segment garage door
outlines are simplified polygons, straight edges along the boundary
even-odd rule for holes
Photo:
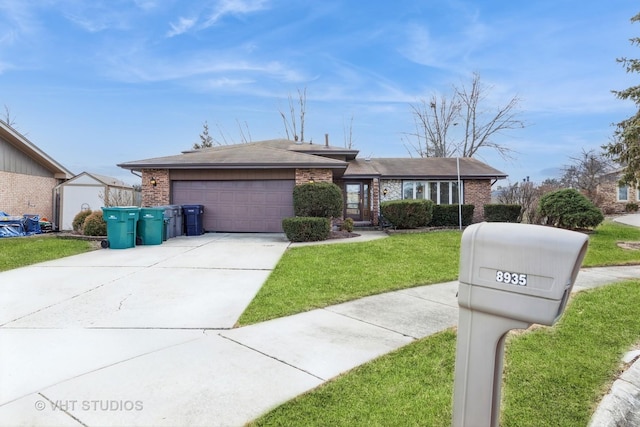
[[[172,181],[172,204],[199,204],[204,205],[203,223],[205,231],[228,232],[282,232],[281,222],[283,218],[293,216],[293,196],[294,180],[266,180],[262,181]]]

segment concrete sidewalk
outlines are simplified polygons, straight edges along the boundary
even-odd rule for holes
[[[16,300],[15,311],[3,320],[0,329],[0,425],[49,426],[240,426],[276,406],[348,370],[419,339],[457,324],[457,281],[396,291],[237,329],[230,329],[228,320],[221,321],[216,328],[203,326],[217,318],[214,313],[197,316],[199,321],[187,320],[189,313],[202,313],[197,300],[189,307],[176,307],[172,313],[169,304],[145,304],[143,297],[151,292],[150,281],[140,289],[134,289],[140,274],[154,274],[154,281],[162,276],[153,269],[168,274],[187,265],[198,269],[215,262],[200,244],[199,258],[168,246],[143,261],[116,253],[127,272],[102,265],[95,266],[107,282],[96,290],[112,288],[116,294],[127,277],[136,279],[129,282],[131,296],[119,301],[127,292],[121,292],[116,299],[107,292],[88,301],[83,293],[72,299],[78,303],[46,301],[49,306],[36,312],[30,300],[33,290],[25,291],[23,304]],[[581,269],[574,291],[640,277],[640,266]],[[229,249],[230,260],[242,271],[240,258],[254,257],[256,253],[245,253],[251,248],[230,240],[229,247],[245,252],[242,256]],[[113,308],[122,302],[119,312],[128,309],[144,313],[149,322],[135,321],[134,315],[118,315]],[[62,274],[75,263],[68,259],[46,273]],[[166,277],[173,289],[188,284],[184,277]],[[104,307],[97,313],[83,311],[82,307]],[[123,324],[126,317],[137,326],[107,326]],[[132,308],[126,306],[132,297],[136,300]],[[279,245],[277,237],[273,242],[258,245]],[[101,306],[101,298],[112,302]],[[169,320],[180,322],[171,328]],[[0,274],[0,287],[6,277]],[[45,313],[50,309],[55,310],[55,315]],[[67,303],[65,310],[57,307]]]

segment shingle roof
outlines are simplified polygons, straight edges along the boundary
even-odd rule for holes
[[[164,168],[178,169],[201,168],[218,168],[222,169],[241,168],[263,168],[267,167],[290,168],[303,167],[346,168],[347,162],[311,154],[301,153],[305,149],[298,149],[301,144],[285,140],[272,140],[261,142],[221,146],[183,152],[178,155],[133,161],[117,165],[127,169]],[[338,152],[330,147],[328,149],[332,154]]]
[[[369,176],[378,176],[388,178],[427,178],[431,179],[438,178],[448,178],[457,177],[457,158],[436,158],[373,158],[369,160],[358,160],[350,162],[344,177]],[[483,177],[494,178],[506,178],[507,174],[473,158],[459,158],[460,172],[461,178]]]
[[[243,144],[217,146],[209,148],[185,151],[178,155],[127,162],[117,165],[123,168],[137,170],[154,168],[173,169],[196,169],[209,168],[213,169],[264,168],[322,168],[345,169],[344,178],[368,177],[403,178],[448,178],[457,177],[457,158],[400,158],[356,159],[358,151],[339,147],[306,143],[299,143],[283,139],[277,139]],[[506,178],[506,174],[473,158],[459,158],[461,178],[481,177],[486,178]],[[347,158],[347,162],[324,156],[333,156]]]

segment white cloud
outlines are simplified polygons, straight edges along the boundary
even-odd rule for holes
[[[266,8],[267,0],[220,0],[215,7],[213,12],[204,23],[203,27],[206,28],[213,25],[226,15],[239,15],[246,14],[262,10]]]
[[[171,30],[167,33],[167,37],[171,37],[182,34],[186,32],[194,26],[197,20],[193,18],[188,18],[180,17],[177,24],[170,23]]]

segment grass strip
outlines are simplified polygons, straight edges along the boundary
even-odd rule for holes
[[[70,239],[64,239],[58,238],[53,235],[42,235],[40,236],[2,238],[0,240],[0,271],[4,271],[37,263],[47,261],[77,254],[89,251],[93,249],[92,245],[89,241]]]
[[[607,220],[599,226],[589,238],[589,248],[583,263],[583,267],[604,266],[634,264],[640,264],[640,251],[624,249],[618,246],[617,243],[622,242],[640,242],[640,228],[614,222]]]
[[[567,427],[586,426],[597,403],[619,371],[621,355],[640,339],[640,319],[636,309],[640,303],[640,281],[634,281],[582,292],[573,298],[564,316],[556,326],[535,328],[526,332],[518,331],[510,335],[507,344],[503,393],[503,409],[501,425],[505,427],[542,426]],[[276,408],[253,422],[251,426],[451,426],[451,417],[456,335],[451,329],[415,342],[359,367],[311,391]]]

